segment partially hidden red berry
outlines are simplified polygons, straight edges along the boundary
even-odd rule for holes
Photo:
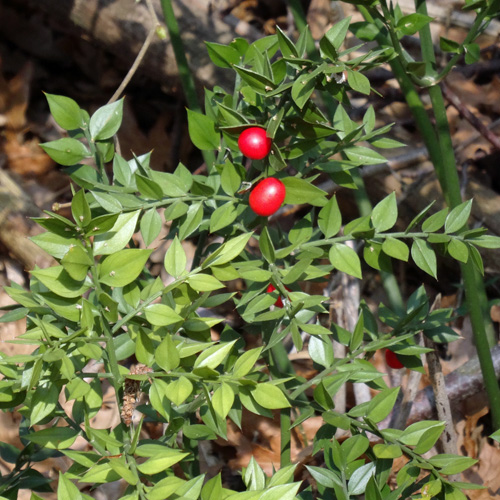
[[[404,366],[400,361],[397,356],[394,352],[386,348],[385,355],[386,362],[389,367],[393,369],[399,369],[404,368]]]
[[[285,199],[286,193],[285,185],[278,179],[270,177],[259,182],[252,190],[249,197],[249,203],[252,210],[258,215],[265,216],[269,216],[275,213],[280,207]]]
[[[248,158],[254,160],[259,160],[265,158],[271,150],[272,142],[271,138],[267,137],[265,129],[258,127],[251,127],[245,129],[240,135],[238,139],[238,146],[242,154]]]
[[[281,295],[280,295],[276,301],[274,305],[279,308],[283,308],[284,306]],[[268,292],[266,293],[271,293],[277,289],[271,284],[269,284],[266,290]],[[291,291],[288,287],[284,287],[289,291]]]

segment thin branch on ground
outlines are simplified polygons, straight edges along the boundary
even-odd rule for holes
[[[157,33],[158,28],[160,24],[151,0],[145,0],[153,22],[153,24],[134,61],[126,75],[112,97],[109,99],[108,104],[115,102],[121,95],[137,71],[149,48],[153,40]]]
[[[498,150],[500,150],[500,138],[495,135],[480,119],[473,114],[470,110],[450,88],[444,84],[442,84],[442,90],[445,98],[449,101],[451,105],[455,107],[463,118],[467,120],[476,130]]]

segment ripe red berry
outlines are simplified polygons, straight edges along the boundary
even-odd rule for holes
[[[258,215],[265,216],[269,216],[275,213],[279,209],[285,198],[286,194],[285,185],[280,180],[270,177],[262,180],[252,190],[249,197],[249,203],[252,210]]]
[[[251,127],[244,130],[240,135],[238,139],[238,147],[243,155],[253,160],[258,160],[262,159],[268,155],[271,149],[272,142],[271,138],[267,137],[265,129],[258,127]]]
[[[284,306],[281,295],[279,296],[274,305],[279,308],[283,308]],[[276,288],[271,284],[269,284],[266,290],[268,294],[276,290]],[[288,287],[284,287],[289,291],[291,291]]]
[[[385,354],[386,362],[389,367],[393,369],[399,369],[404,368],[404,366],[400,361],[397,356],[394,352],[388,349],[386,349]]]

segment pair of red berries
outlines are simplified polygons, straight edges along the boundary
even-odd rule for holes
[[[281,295],[280,295],[276,301],[274,305],[275,307],[282,308],[284,307],[283,301]],[[266,290],[267,293],[271,293],[277,289],[271,284],[269,284]],[[286,290],[291,291],[288,287],[286,287],[285,286]]]
[[[286,194],[286,190],[284,184],[278,179],[270,177],[261,181],[255,186],[250,195],[249,200],[250,207],[257,215],[264,216],[269,216],[275,213],[279,209],[285,198]],[[238,141],[238,147],[243,155],[253,160],[259,160],[265,158],[271,150],[272,140],[268,137],[265,129],[258,127],[249,127],[240,134]]]

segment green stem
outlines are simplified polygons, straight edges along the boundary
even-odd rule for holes
[[[493,328],[487,307],[487,299],[484,284],[470,259],[466,264],[461,265],[467,304],[470,316],[475,341],[486,390],[489,398],[493,420],[496,428],[500,428],[500,388],[496,377],[490,349],[496,342]],[[436,85],[428,89],[435,118],[442,162],[435,166],[439,179],[444,179],[445,183],[441,186],[450,207],[453,208],[462,202],[460,184],[448,120],[443,95],[440,87]],[[435,57],[429,25],[425,25],[420,32],[420,37],[423,59],[431,65],[435,65]],[[427,15],[426,4],[424,0],[415,0],[416,12]]]
[[[167,27],[177,63],[181,84],[183,88],[187,103],[190,109],[194,111],[201,112],[200,106],[193,76],[188,64],[183,43],[181,38],[178,24],[173,9],[171,0],[161,0],[161,4],[164,16],[165,23]],[[215,156],[213,151],[201,151],[209,173],[213,170],[215,162]]]
[[[280,429],[281,433],[280,450],[280,467],[282,468],[291,464],[291,408],[285,408],[280,410]]]

